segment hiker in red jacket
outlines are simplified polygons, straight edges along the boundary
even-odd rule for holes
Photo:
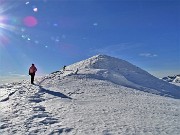
[[[31,84],[34,84],[34,80],[35,74],[37,70],[37,69],[33,63],[32,65],[29,69],[29,75],[31,75]]]

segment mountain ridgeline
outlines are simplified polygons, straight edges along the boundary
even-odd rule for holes
[[[159,79],[138,67],[126,61],[120,59],[105,55],[97,55],[90,58],[76,63],[71,65],[67,66],[64,72],[63,71],[64,76],[68,76],[73,75],[80,77],[93,78],[93,79],[106,80],[115,83],[115,84],[147,92],[163,96],[171,97],[180,99],[180,87],[174,85]],[[57,73],[53,73],[54,75],[58,75],[59,73],[58,71]]]

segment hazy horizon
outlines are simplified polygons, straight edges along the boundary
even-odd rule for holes
[[[0,76],[0,84],[10,83],[15,82],[17,82],[25,80],[29,80],[30,82],[30,76],[29,75],[25,75],[21,74],[23,75],[8,75]],[[166,76],[164,72],[159,73],[161,72],[157,71],[157,72],[162,75],[158,76],[157,76],[155,71],[154,73],[152,72],[153,73],[149,72],[149,73],[154,76],[158,78],[163,78],[164,77],[177,75],[179,74],[172,74],[170,71],[169,74],[166,72],[167,75]],[[35,77],[35,81],[38,77],[39,78],[48,74],[51,74],[49,73],[45,74],[37,74]],[[54,72],[53,70],[52,72]]]

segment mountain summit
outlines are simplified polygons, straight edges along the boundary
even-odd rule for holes
[[[180,98],[180,87],[170,84],[159,79],[150,74],[144,70],[124,60],[105,55],[97,55],[90,58],[76,63],[66,67],[66,69],[63,74],[65,75],[63,76],[72,75],[77,75],[81,76],[84,75],[84,77],[90,78],[94,78],[102,80],[106,80],[114,83],[120,85],[127,87],[132,88],[143,91],[160,95],[172,97],[176,98]]]

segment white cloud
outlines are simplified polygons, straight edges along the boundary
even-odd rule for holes
[[[24,74],[20,74],[9,72],[9,77],[25,77],[28,76]]]
[[[158,55],[157,54],[147,53],[143,53],[139,54],[139,56],[146,57],[157,57]]]
[[[136,48],[140,46],[141,46],[141,44],[135,43],[121,43],[119,44],[109,45],[102,48],[94,49],[93,52],[100,54],[110,54],[108,55],[118,54],[125,51],[130,50],[134,49],[132,48]]]
[[[96,22],[92,24],[95,26],[98,26],[98,23]]]

